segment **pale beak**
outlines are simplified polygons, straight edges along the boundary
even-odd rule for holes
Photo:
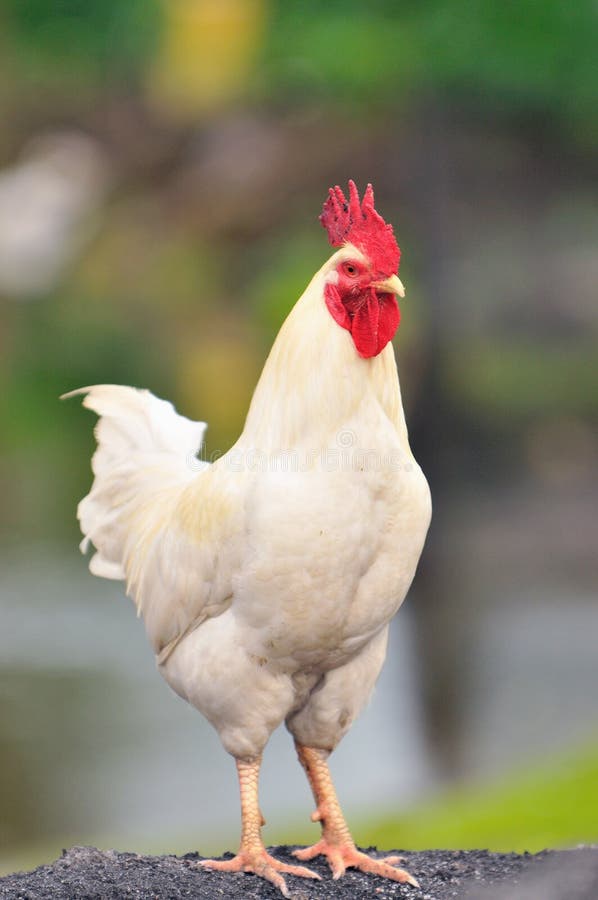
[[[385,293],[393,293],[402,298],[405,296],[405,290],[401,281],[397,275],[393,275],[383,281],[379,282],[374,282],[372,285],[376,290]]]

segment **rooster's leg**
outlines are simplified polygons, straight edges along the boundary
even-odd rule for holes
[[[305,867],[285,864],[277,860],[268,854],[262,840],[260,830],[265,823],[259,808],[258,795],[258,783],[261,761],[261,757],[249,762],[236,760],[240,789],[242,828],[240,848],[236,856],[229,860],[203,860],[199,865],[210,869],[228,872],[252,872],[273,883],[286,898],[290,896],[282,872],[298,876],[319,879],[319,875]]]
[[[418,882],[406,871],[395,866],[402,858],[397,856],[375,859],[360,851],[356,847],[340,807],[327,762],[328,751],[304,746],[296,742],[296,747],[299,759],[308,777],[317,806],[316,811],[311,815],[312,821],[322,822],[322,837],[316,844],[309,848],[293,851],[300,860],[309,860],[321,854],[327,857],[335,879],[340,878],[348,867],[354,867],[364,871],[419,887]]]

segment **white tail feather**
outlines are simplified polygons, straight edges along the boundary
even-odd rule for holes
[[[197,459],[207,424],[192,421],[178,414],[169,402],[158,399],[148,391],[118,385],[97,385],[66,393],[62,399],[85,394],[83,405],[101,416],[94,430],[98,444],[92,460],[94,479],[91,490],[78,506],[78,516],[84,537],[80,545],[83,553],[92,541],[97,551],[89,563],[92,574],[113,579],[124,579],[127,558],[137,543],[167,515],[183,489],[199,470],[208,466]]]

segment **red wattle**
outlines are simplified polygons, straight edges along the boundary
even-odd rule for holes
[[[395,295],[388,293],[377,293],[373,287],[343,303],[340,293],[335,285],[327,284],[325,290],[325,300],[328,310],[339,325],[350,331],[358,354],[364,358],[370,358],[379,354],[396,333],[400,320],[400,311]]]

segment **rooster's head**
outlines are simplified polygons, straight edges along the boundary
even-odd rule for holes
[[[361,202],[355,183],[349,180],[349,200],[347,201],[340,187],[331,188],[320,219],[327,232],[331,246],[343,248],[332,259],[332,267],[326,277],[325,296],[327,308],[337,323],[350,332],[358,354],[365,359],[378,355],[395,334],[401,317],[396,296],[403,297],[405,292],[398,275],[400,252],[392,228],[375,210],[373,190],[369,183]]]

